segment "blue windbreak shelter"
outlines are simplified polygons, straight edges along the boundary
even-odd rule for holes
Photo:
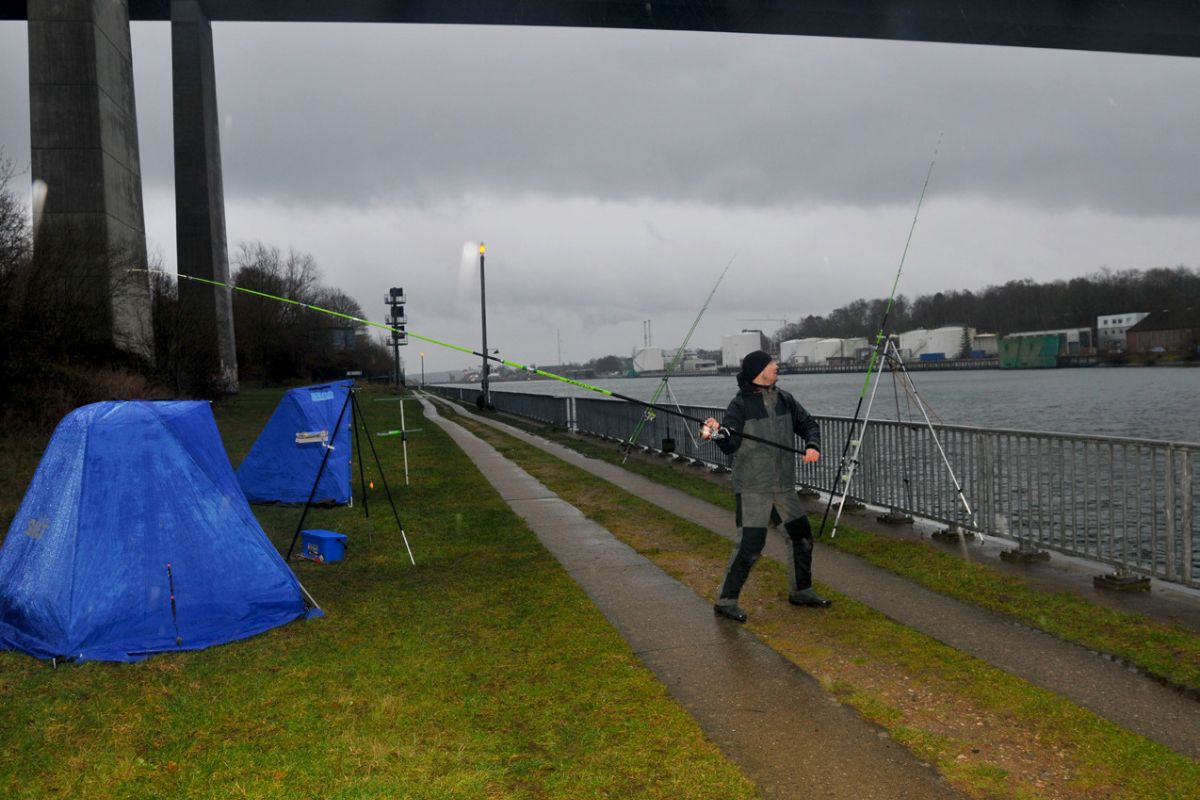
[[[198,649],[254,635],[308,614],[298,580],[263,532],[239,488],[207,401],[109,401],[81,407],[59,422],[0,550],[0,649],[20,650],[39,657],[133,662],[155,652]]]
[[[246,498],[252,503],[302,504],[308,501],[328,446],[333,447],[312,498],[313,503],[345,504],[351,500],[352,413],[347,401],[352,380],[297,388],[287,391],[236,472]]]

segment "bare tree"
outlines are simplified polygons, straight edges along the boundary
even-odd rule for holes
[[[30,240],[30,229],[27,212],[20,198],[11,185],[14,178],[21,174],[14,161],[5,155],[3,146],[0,146],[0,281],[6,283],[22,262],[28,259]]]
[[[323,346],[318,331],[329,327],[300,306],[272,302],[239,292],[234,298],[233,306],[240,368],[248,376],[276,382],[304,375],[316,355],[318,362]],[[320,270],[312,255],[289,249],[286,255],[277,247],[259,242],[241,243],[234,257],[235,282],[240,287],[316,305],[320,294]]]

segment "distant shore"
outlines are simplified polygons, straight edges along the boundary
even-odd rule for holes
[[[1102,360],[1096,356],[1063,356],[1056,367],[1001,367],[998,358],[970,359],[949,359],[934,361],[907,360],[904,367],[911,372],[938,372],[994,370],[1017,371],[1040,371],[1058,369],[1098,367],[1105,368],[1172,367],[1200,367],[1200,360],[1171,360],[1116,362]],[[780,367],[780,375],[865,373],[867,369],[866,361],[843,364],[828,364]],[[618,374],[598,374],[591,370],[573,369],[560,372],[563,376],[579,380],[606,379],[662,378],[667,374],[664,370],[646,371],[634,375]],[[490,383],[517,383],[554,380],[532,373],[519,372],[513,375],[501,376],[493,373],[489,378]],[[715,371],[681,371],[673,373],[673,377],[699,378],[703,377],[728,378],[736,374],[736,369],[721,368]],[[470,381],[447,379],[435,382],[448,384],[479,384],[477,379]],[[551,366],[547,371],[557,371]]]

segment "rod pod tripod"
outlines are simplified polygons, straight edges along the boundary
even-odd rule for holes
[[[356,395],[357,389],[350,387],[347,391],[347,396],[341,408],[329,441],[323,444],[325,451],[286,555],[284,561],[290,561],[297,541],[303,528],[304,522],[311,507],[320,481],[335,445],[342,421],[348,408],[351,413],[351,431],[353,438],[353,444],[358,456],[360,481],[365,516],[369,519],[369,507],[367,498],[362,458],[361,438],[358,432],[359,425],[361,425],[382,481],[389,504],[408,553],[411,563],[416,564],[378,455]]]
[[[830,539],[835,537],[849,492],[851,483],[860,461],[860,456],[879,383],[883,370],[879,369],[875,374],[865,414],[862,419],[854,421],[833,484],[819,531],[823,535],[830,510],[837,496],[837,509],[830,532]],[[963,490],[929,416],[926,407],[915,386],[894,341],[890,336],[886,336],[878,351],[882,361],[887,364],[894,377],[904,382],[906,392],[914,399],[952,482],[958,500],[962,505],[969,520],[975,525],[975,514],[965,496]]]

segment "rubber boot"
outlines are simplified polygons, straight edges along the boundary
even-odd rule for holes
[[[750,570],[760,557],[765,544],[767,532],[767,528],[742,528],[740,538],[732,553],[726,572],[718,593],[718,599],[714,607],[715,613],[740,622],[746,621],[746,614],[737,604],[741,589],[748,577]]]
[[[789,604],[812,607],[827,607],[831,605],[830,601],[818,595],[811,587],[812,577],[811,573],[813,542],[811,526],[806,516],[789,521],[784,527],[785,533],[790,542],[792,553],[792,561],[789,578]]]

